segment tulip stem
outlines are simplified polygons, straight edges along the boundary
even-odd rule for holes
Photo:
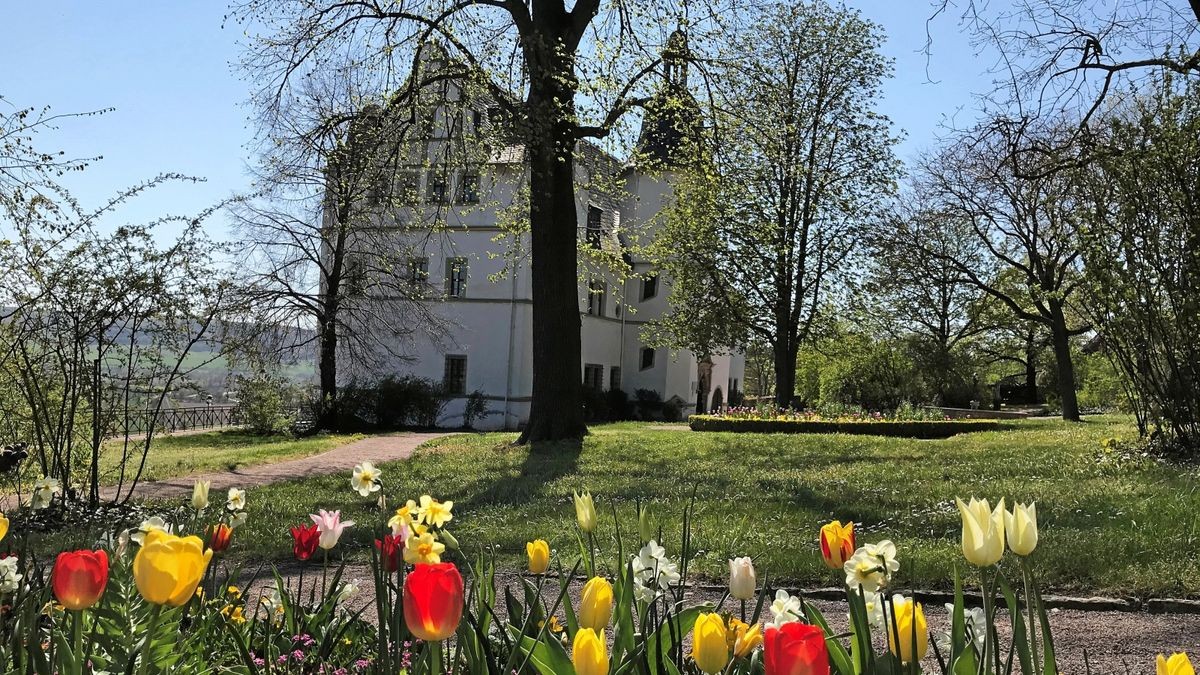
[[[741,609],[741,620],[743,623],[746,622],[747,610],[747,602],[744,598],[740,601]]]
[[[154,604],[148,623],[142,646],[138,671],[139,675],[143,675],[149,672],[149,663],[151,647],[153,640],[154,633],[157,628],[160,618],[163,606],[159,604]]]
[[[1029,640],[1032,651],[1033,666],[1036,671],[1042,668],[1039,660],[1039,653],[1037,635],[1037,623],[1035,620],[1035,610],[1033,596],[1031,592],[1032,582],[1032,571],[1025,556],[1020,556],[1025,592],[1025,599],[1029,625]]]
[[[84,659],[82,644],[82,636],[83,610],[73,610],[72,641],[75,662],[75,672],[81,675],[84,671],[83,663]]]

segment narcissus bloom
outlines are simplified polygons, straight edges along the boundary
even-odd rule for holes
[[[1159,654],[1156,661],[1156,675],[1195,675],[1195,672],[1186,653],[1173,653],[1169,658]]]
[[[756,573],[750,557],[741,557],[729,560],[729,569],[730,573],[729,588],[731,597],[740,600],[749,600],[753,598],[756,591]]]
[[[316,524],[306,526],[300,526],[292,527],[290,531],[293,538],[293,551],[296,558],[301,561],[308,561],[318,548],[320,533]]]
[[[388,573],[393,573],[401,568],[403,561],[403,555],[404,543],[402,539],[389,534],[380,539],[375,539],[375,545],[381,556],[381,561],[384,571]]]
[[[212,555],[212,550],[205,550],[203,542],[196,536],[181,537],[157,530],[145,534],[144,543],[133,560],[133,572],[137,589],[148,602],[175,607],[184,605],[194,596]]]
[[[237,488],[230,488],[227,495],[227,508],[231,511],[241,511],[245,509],[246,505],[246,494],[245,490]]]
[[[405,504],[396,510],[393,516],[389,519],[388,524],[392,531],[393,535],[407,537],[408,531],[416,524],[417,518],[418,508],[415,501],[410,499]]]
[[[846,574],[846,585],[855,591],[861,586],[867,593],[875,593],[879,588],[887,585],[892,574],[899,570],[896,547],[890,540],[884,540],[874,544],[866,544],[859,548],[843,565],[843,569]]]
[[[549,566],[550,550],[547,542],[541,539],[537,539],[531,542],[527,542],[526,549],[528,560],[528,569],[531,574],[543,574],[548,570]]]
[[[405,543],[404,552],[404,560],[411,564],[423,563],[428,564],[441,563],[440,555],[445,551],[445,545],[438,541],[434,533],[426,532],[418,535],[413,533]]]
[[[355,524],[352,520],[341,521],[340,510],[328,511],[321,509],[318,514],[310,514],[310,517],[316,526],[320,534],[318,544],[322,549],[327,550],[334,548],[345,530]]]
[[[902,663],[911,663],[915,658],[918,662],[925,657],[928,647],[928,628],[922,606],[911,599],[895,594],[892,601],[895,627],[888,627],[888,640],[889,650],[899,658]]]
[[[605,579],[601,577],[592,577],[584,586],[582,590],[578,618],[579,625],[597,631],[602,631],[609,623],[613,609],[613,590],[611,584]]]
[[[455,633],[461,620],[464,606],[464,586],[462,578],[456,567],[450,563],[418,564],[405,578],[403,605],[405,621],[410,632],[419,639],[431,642],[445,640]]]
[[[380,480],[382,473],[379,469],[374,466],[372,462],[367,461],[354,467],[351,480],[351,487],[363,497],[367,497],[372,493],[381,490],[381,485]]]
[[[61,493],[61,482],[57,479],[44,476],[35,481],[32,489],[31,502],[31,508],[34,510],[44,509],[49,507],[55,494]]]
[[[209,503],[209,494],[211,481],[203,480],[198,480],[194,483],[191,503],[194,509],[198,511],[202,510],[208,507]]]
[[[764,653],[765,675],[829,675],[830,671],[828,652],[823,631],[816,626],[798,622],[792,622],[777,626],[768,626],[765,633],[764,644]]]
[[[713,613],[700,613],[694,624],[692,656],[700,670],[709,675],[722,672],[725,668],[729,661],[729,648],[725,623],[719,614]]]
[[[609,658],[607,652],[607,647],[603,629],[598,633],[590,628],[580,628],[576,633],[573,644],[571,659],[577,675],[609,675]]]
[[[209,529],[208,546],[214,553],[224,552],[230,545],[233,528],[224,523],[219,523]]]
[[[1038,542],[1038,530],[1036,508],[1036,503],[1031,503],[1027,506],[1015,502],[1013,512],[1005,512],[1005,531],[1009,548],[1016,554],[1022,556],[1028,556],[1034,551]]]
[[[434,499],[428,495],[422,495],[420,498],[420,505],[418,511],[418,517],[420,521],[432,527],[442,528],[448,522],[453,519],[452,510],[454,502],[449,500],[442,502]]]
[[[844,527],[840,521],[835,520],[825,525],[821,528],[819,537],[822,556],[827,566],[833,569],[840,569],[853,554],[856,549],[855,543],[854,522],[848,522]]]
[[[573,493],[574,504],[576,513],[577,522],[581,530],[588,534],[595,530],[596,522],[596,511],[594,501],[589,492],[585,491],[582,494],[578,493]]]
[[[972,498],[967,505],[960,499],[955,499],[962,518],[962,535],[961,542],[964,555],[971,564],[981,567],[986,567],[996,564],[1003,555],[1005,543],[1005,510],[1003,497],[993,511],[987,500],[979,500]]]
[[[80,550],[72,552],[62,552],[57,556],[52,573],[52,586],[54,594],[59,603],[69,610],[81,610],[93,606],[101,597],[106,587],[109,571],[109,562],[107,554],[104,550]]]

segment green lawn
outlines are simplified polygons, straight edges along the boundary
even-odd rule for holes
[[[284,436],[270,437],[256,436],[237,429],[186,435],[163,435],[154,437],[142,480],[154,480],[184,475],[200,471],[228,470],[316,454],[363,437],[361,434],[325,434],[297,439]],[[116,484],[122,451],[122,442],[113,440],[106,443],[102,456],[101,477],[104,484]],[[136,458],[125,471],[136,472],[136,462],[140,460]],[[131,452],[138,452],[135,446],[131,445]]]
[[[932,441],[834,435],[758,435],[672,431],[634,423],[596,427],[580,448],[544,447],[535,452],[509,446],[512,434],[467,435],[446,439],[407,462],[384,465],[385,493],[392,502],[426,493],[456,502],[452,531],[467,549],[493,543],[508,566],[520,566],[526,540],[541,536],[568,560],[576,550],[571,490],[590,488],[601,510],[598,541],[610,560],[615,551],[612,507],[616,507],[628,546],[633,544],[635,498],[651,499],[659,515],[668,552],[678,553],[682,511],[694,487],[699,498],[693,532],[697,568],[716,579],[724,576],[725,560],[733,555],[753,555],[761,574],[806,585],[827,585],[835,579],[820,562],[815,538],[819,525],[832,518],[859,522],[860,542],[890,538],[899,545],[905,582],[916,587],[948,587],[954,566],[963,562],[958,547],[960,521],[953,500],[956,495],[1037,501],[1043,539],[1034,557],[1046,587],[1062,591],[1200,595],[1200,565],[1195,554],[1200,514],[1195,469],[1144,462],[1121,466],[1097,461],[1103,437],[1135,438],[1134,428],[1125,418],[1097,418],[1076,426],[1054,421],[1021,422],[1004,431],[979,433]],[[252,490],[249,525],[237,532],[235,548],[248,558],[287,558],[291,551],[286,527],[303,522],[318,508],[338,508],[358,522],[346,541],[359,557],[385,519],[374,504],[349,490],[347,476],[337,475]]]

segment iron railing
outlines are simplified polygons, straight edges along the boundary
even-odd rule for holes
[[[189,430],[208,429],[239,425],[241,421],[239,407],[234,405],[165,408],[159,411],[149,410],[130,411],[127,416],[118,416],[113,422],[115,435],[145,434],[153,423],[155,429],[161,432],[171,432]]]

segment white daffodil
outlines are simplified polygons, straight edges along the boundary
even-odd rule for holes
[[[248,517],[248,513],[244,511],[239,511],[232,514],[230,518],[230,528],[236,528],[244,525]]]
[[[18,572],[18,559],[14,556],[10,556],[0,560],[0,593],[15,593],[20,587],[23,575]]]
[[[145,537],[149,532],[157,530],[170,533],[172,530],[172,526],[159,516],[154,516],[143,521],[137,530],[130,534],[130,539],[140,545],[142,545]]]
[[[354,467],[350,483],[352,488],[362,496],[367,497],[372,493],[381,490],[381,479],[382,472],[369,461],[366,461]]]
[[[884,540],[876,544],[866,544],[858,549],[843,565],[843,569],[846,574],[846,583],[853,591],[861,587],[867,592],[873,593],[886,586],[892,574],[899,570],[896,547],[890,540]]]
[[[784,624],[800,620],[802,610],[801,609],[802,605],[799,597],[791,596],[786,590],[780,589],[776,592],[775,598],[769,608],[772,613],[773,620],[769,625],[778,627]]]
[[[973,645],[977,654],[982,654],[986,635],[986,624],[984,612],[981,608],[964,608],[964,623],[968,645]],[[950,632],[941,632],[934,637],[935,644],[940,652],[949,655],[952,643],[952,636]],[[948,616],[953,617],[954,607],[953,603],[944,603]]]
[[[246,493],[244,489],[234,488],[230,488],[227,497],[227,509],[235,512],[244,510],[246,507]]]
[[[45,509],[50,506],[55,494],[61,493],[61,482],[57,479],[43,476],[34,483],[31,498],[31,508],[35,510]]]

